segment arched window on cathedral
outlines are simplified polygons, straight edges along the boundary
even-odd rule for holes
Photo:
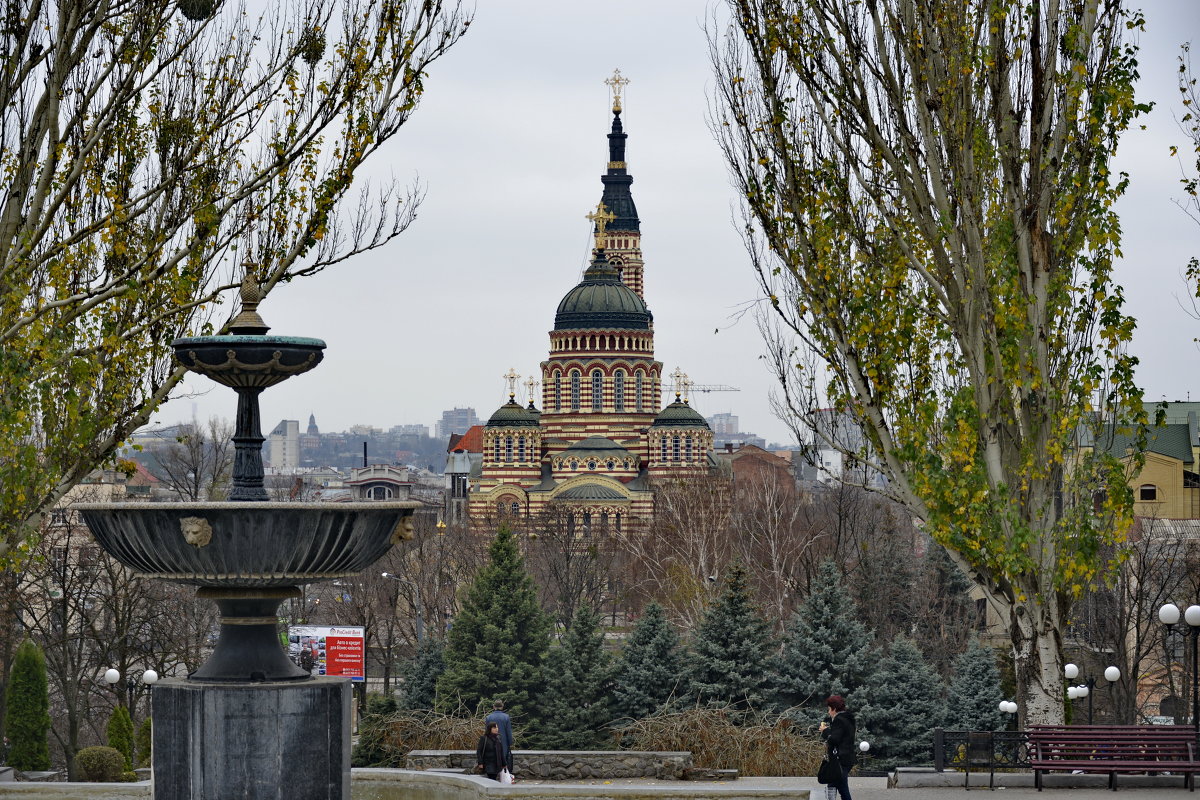
[[[505,439],[505,457],[504,459],[506,463],[511,463],[513,460],[513,437],[507,436]]]
[[[581,373],[577,370],[572,370],[570,374],[571,384],[571,411],[580,411],[581,396]]]
[[[600,513],[600,527],[602,532],[606,532],[608,527],[609,521],[609,513],[605,511]]]
[[[496,462],[500,462],[502,457],[502,443],[500,438],[498,435],[494,440],[494,447],[493,460]]]
[[[625,409],[625,374],[623,370],[617,370],[614,377],[614,410],[622,413]]]
[[[666,436],[662,436],[660,440],[660,461],[665,462],[668,460],[668,440]]]
[[[681,438],[677,433],[672,439],[672,460],[677,462],[680,460]]]
[[[556,371],[554,374],[553,384],[554,398],[554,411],[561,411],[562,405],[562,377],[560,372]]]
[[[594,370],[592,373],[592,412],[601,412],[603,405],[603,376],[601,370]]]
[[[590,537],[591,533],[592,516],[590,511],[584,511],[582,519],[582,533],[583,537]]]
[[[636,411],[641,413],[644,409],[643,390],[644,382],[644,378],[642,370],[639,369],[636,373],[635,382],[636,404]]]
[[[618,511],[614,516],[614,528],[617,533],[620,533],[621,529],[622,519],[622,514]]]
[[[517,439],[517,461],[523,464],[526,460],[526,438],[522,436]],[[689,439],[689,449],[690,447],[690,437]]]
[[[510,509],[511,507],[511,512],[513,516],[518,516],[520,511],[520,504],[515,501],[511,503]]]
[[[504,516],[507,512],[506,505],[503,501],[499,501],[501,502],[497,502],[497,514],[500,516]]]
[[[693,455],[693,440],[691,436],[686,436],[684,442],[684,455],[685,461],[692,461]]]

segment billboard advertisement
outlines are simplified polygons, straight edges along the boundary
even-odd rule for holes
[[[315,676],[346,677],[353,681],[365,681],[365,629],[361,626],[288,626],[288,655],[295,663]]]

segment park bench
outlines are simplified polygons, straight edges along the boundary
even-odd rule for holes
[[[1077,772],[1109,775],[1109,788],[1116,791],[1118,774],[1152,773],[1182,775],[1185,786],[1194,791],[1194,776],[1200,769],[1200,761],[1197,754],[1197,731],[1191,726],[1136,726],[1112,725],[1067,726],[1035,725],[1028,728],[1028,741],[1030,765],[1034,772],[1036,789],[1042,791],[1042,774],[1050,772]]]

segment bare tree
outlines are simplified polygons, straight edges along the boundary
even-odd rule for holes
[[[1188,522],[1147,518],[1137,518],[1130,536],[1130,547],[1121,571],[1106,585],[1086,594],[1079,603],[1072,621],[1071,631],[1095,656],[1087,668],[1099,671],[1110,665],[1119,666],[1122,678],[1110,688],[1114,722],[1122,724],[1147,723],[1148,717],[1158,715],[1158,709],[1142,706],[1145,700],[1158,694],[1155,690],[1146,695],[1142,680],[1149,677],[1152,684],[1166,685],[1166,694],[1175,694],[1179,688],[1173,685],[1174,671],[1163,628],[1157,618],[1157,609],[1169,602],[1196,596],[1197,580],[1194,562],[1197,539]]]
[[[230,480],[233,460],[233,424],[223,418],[212,416],[204,427],[194,418],[190,425],[183,426],[173,439],[151,449],[155,466],[151,470],[179,500],[188,501],[210,500],[223,500]]]
[[[812,508],[817,499],[800,491],[790,473],[774,469],[753,469],[738,475],[733,485],[731,526],[734,548],[747,570],[759,604],[779,633],[795,608],[807,594],[808,583],[827,547],[827,538],[819,526],[812,524]]]
[[[570,507],[552,505],[527,523],[529,533],[524,543],[526,567],[538,588],[542,607],[550,613],[561,630],[569,629],[576,610],[583,604],[601,612],[609,596],[611,583],[619,577],[615,573],[617,555],[616,532],[608,522],[590,518],[586,524],[575,524],[575,511]]]
[[[663,481],[656,486],[654,519],[645,531],[621,538],[621,561],[634,596],[641,601],[657,600],[682,628],[691,629],[702,619],[709,602],[720,592],[720,577],[734,554],[730,495],[731,487],[727,478],[718,476],[694,476],[683,480]]]

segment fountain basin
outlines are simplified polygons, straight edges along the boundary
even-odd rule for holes
[[[322,360],[325,341],[313,338],[243,334],[182,338],[174,340],[172,344],[177,359],[185,367],[226,386],[263,389],[274,385],[292,376],[312,369]]]
[[[212,502],[75,504],[100,546],[123,565],[144,576],[215,589],[252,589],[286,587],[356,575],[384,555],[393,544],[412,537],[411,514],[422,505],[414,501],[333,503],[279,503],[249,502]]]

